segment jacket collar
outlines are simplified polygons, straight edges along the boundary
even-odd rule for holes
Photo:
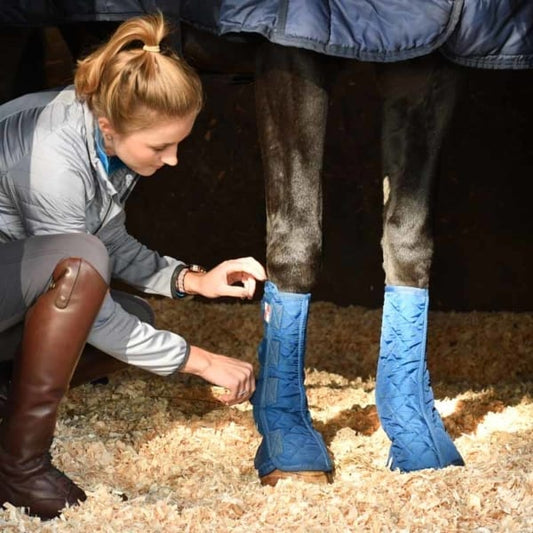
[[[83,103],[84,120],[86,131],[87,146],[91,165],[95,171],[98,180],[110,196],[118,197],[119,203],[123,204],[129,194],[137,181],[139,176],[128,168],[124,163],[117,158],[119,162],[112,164],[109,158],[103,149],[103,144],[102,139],[98,139],[99,134],[101,138],[101,133],[97,125],[96,119],[88,107],[86,103]],[[102,152],[102,157],[98,154]]]

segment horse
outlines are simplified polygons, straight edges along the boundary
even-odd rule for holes
[[[264,334],[258,350],[259,370],[257,389],[252,400],[255,423],[262,437],[254,462],[262,484],[275,485],[280,478],[293,477],[316,483],[331,482],[334,468],[322,436],[314,429],[308,407],[305,386],[306,331],[310,297],[319,272],[322,249],[322,198],[321,175],[329,93],[339,57],[374,62],[383,102],[382,139],[381,143],[384,193],[382,241],[385,286],[382,327],[376,384],[376,403],[381,423],[390,440],[389,467],[405,471],[463,465],[463,459],[445,429],[435,406],[426,363],[425,344],[427,327],[429,274],[433,250],[431,216],[436,164],[460,84],[460,75],[447,59],[467,66],[501,68],[530,68],[533,64],[533,52],[513,48],[507,57],[493,56],[482,41],[480,50],[469,38],[468,26],[475,17],[475,8],[466,9],[462,2],[416,0],[405,6],[406,15],[390,43],[386,34],[375,37],[377,42],[386,42],[387,50],[357,42],[347,46],[331,37],[325,44],[301,34],[298,29],[317,20],[317,12],[299,11],[302,19],[290,27],[291,32],[279,32],[280,26],[289,24],[290,3],[279,2],[281,7],[271,10],[270,24],[249,23],[268,2],[246,2],[233,8],[247,15],[247,24],[232,21],[232,8],[222,2],[182,2],[179,18],[181,35],[177,44],[185,58],[201,71],[215,71],[235,76],[253,76],[255,89],[257,123],[264,169],[266,200],[266,262],[269,277],[261,303]],[[431,12],[429,35],[411,34],[409,15],[423,16],[428,5]],[[458,55],[452,44],[467,41],[467,55]],[[531,8],[523,3],[520,20],[532,21]],[[214,17],[207,25],[201,15],[206,13]],[[342,39],[353,34],[340,31]],[[509,7],[504,1],[498,9]]]
[[[435,406],[426,359],[426,344],[430,270],[434,247],[431,220],[437,161],[461,84],[461,73],[453,64],[482,68],[520,69],[533,67],[533,10],[525,1],[514,6],[512,21],[521,21],[522,41],[515,35],[495,55],[490,34],[497,29],[480,24],[493,9],[501,16],[512,6],[507,2],[482,6],[459,2],[448,3],[448,19],[420,46],[421,35],[412,36],[413,44],[378,50],[386,35],[364,48],[356,32],[336,31],[323,22],[325,1],[312,3],[307,12],[286,2],[262,2],[240,6],[220,0],[209,13],[208,3],[184,2],[181,10],[183,55],[201,70],[217,68],[238,75],[252,70],[255,84],[256,114],[264,171],[266,198],[266,257],[268,277],[261,304],[264,332],[258,351],[260,369],[257,388],[252,400],[255,423],[262,437],[254,462],[262,484],[275,485],[280,478],[293,477],[315,483],[331,482],[334,468],[321,435],[314,429],[307,404],[304,371],[309,300],[319,272],[322,249],[322,199],[321,176],[329,91],[337,56],[374,62],[383,103],[381,145],[384,199],[383,209],[382,246],[385,285],[381,334],[376,383],[376,404],[380,422],[391,442],[388,465],[403,472],[465,465],[446,429]],[[370,20],[373,14],[359,12],[353,3],[347,10],[357,19]],[[427,6],[415,3],[404,9],[419,18]],[[318,30],[318,39],[306,34],[306,25]],[[503,17],[497,25],[500,31],[509,17]],[[350,46],[341,40],[349,35]]]

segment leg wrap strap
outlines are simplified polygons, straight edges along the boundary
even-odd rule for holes
[[[381,335],[381,341],[376,383],[376,405],[382,426],[392,443],[389,458],[391,468],[407,472],[428,468],[443,468],[451,465],[462,466],[464,462],[447,432],[434,404],[434,399],[426,362],[426,341],[428,310],[428,290],[401,286],[386,286]]]
[[[256,454],[255,465],[261,477],[276,469],[289,472],[305,471],[319,471],[330,472],[332,467],[327,450],[321,435],[312,426],[304,384],[304,361],[306,342],[306,332],[310,294],[280,293],[272,282],[266,282],[262,308],[264,323],[264,337],[259,347],[260,374],[258,378],[256,391],[252,399],[255,422],[263,440]]]

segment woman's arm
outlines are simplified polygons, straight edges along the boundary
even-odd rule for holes
[[[156,294],[169,297],[173,296],[174,292],[171,286],[173,275],[176,268],[183,263],[173,258],[161,255],[142,244],[127,232],[125,225],[125,215],[122,210],[102,227],[96,234],[105,245],[111,258],[112,268],[112,276],[119,279],[144,292]]]

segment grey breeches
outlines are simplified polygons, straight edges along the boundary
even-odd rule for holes
[[[92,265],[107,282],[110,278],[109,257],[106,248],[98,238],[88,234],[74,233],[33,237],[23,240],[0,244],[0,360],[12,359],[22,337],[24,317],[27,311],[48,288],[54,268],[61,260],[70,257],[81,257]],[[140,320],[153,324],[154,316],[149,304],[139,297],[117,291],[111,291],[112,296],[126,311],[137,316]]]

